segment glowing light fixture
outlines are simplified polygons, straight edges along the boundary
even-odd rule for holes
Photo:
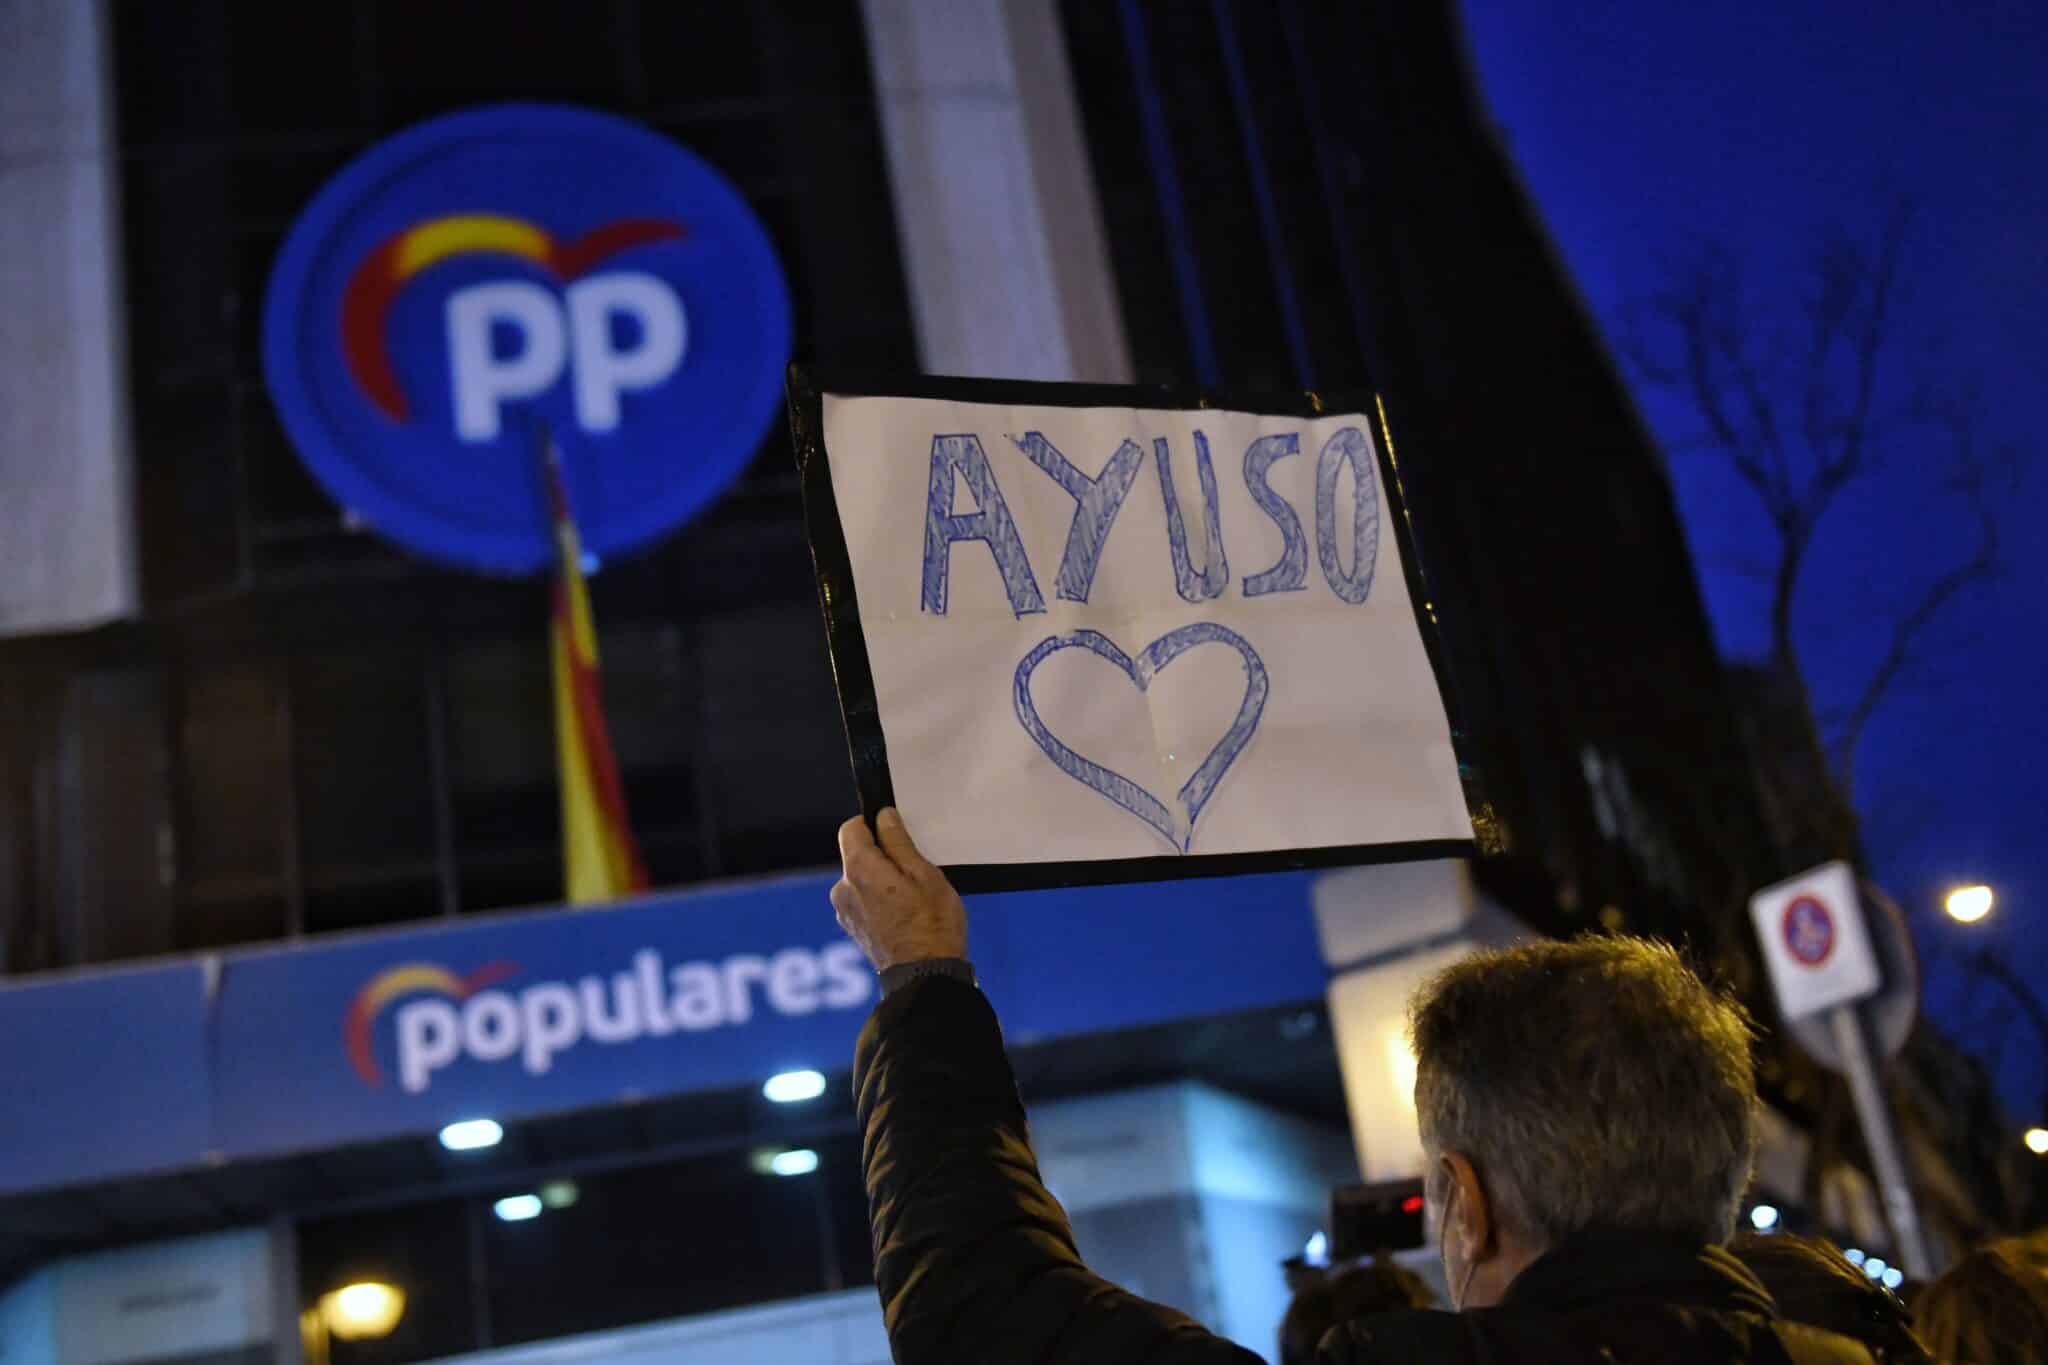
[[[1871,1256],[1864,1261],[1862,1268],[1865,1275],[1874,1280],[1880,1279],[1888,1268],[1886,1262],[1879,1257]]]
[[[541,1185],[538,1192],[541,1200],[545,1207],[551,1210],[567,1208],[575,1204],[580,1196],[580,1190],[574,1181],[564,1179],[547,1182]]]
[[[538,1217],[544,1209],[542,1198],[536,1194],[521,1194],[498,1199],[493,1206],[494,1212],[499,1219],[508,1222],[526,1221]]]
[[[780,1073],[769,1078],[763,1086],[763,1094],[770,1101],[783,1104],[807,1101],[816,1098],[823,1093],[826,1085],[825,1076],[814,1070],[799,1070]]]
[[[2036,1126],[2028,1129],[2022,1137],[2027,1149],[2037,1155],[2048,1155],[2048,1129]]]
[[[1887,1289],[1896,1290],[1903,1284],[1904,1276],[1903,1272],[1897,1267],[1892,1267],[1887,1269],[1881,1277],[1881,1281]]]
[[[1754,1228],[1760,1232],[1769,1232],[1777,1226],[1780,1220],[1779,1211],[1773,1206],[1766,1204],[1758,1204],[1750,1210],[1750,1220]]]
[[[1303,1257],[1306,1264],[1320,1266],[1328,1264],[1328,1241],[1325,1233],[1319,1229],[1309,1238],[1304,1247]]]
[[[441,1129],[439,1138],[445,1149],[452,1151],[469,1151],[487,1149],[499,1144],[503,1137],[503,1128],[497,1121],[487,1118],[473,1118],[450,1123]]]
[[[754,1150],[750,1156],[749,1165],[756,1174],[766,1176],[796,1176],[808,1174],[816,1170],[820,1161],[814,1149],[794,1148],[767,1147]]]
[[[1949,916],[1958,922],[1967,924],[1979,922],[1989,915],[1994,907],[1995,899],[1990,887],[1983,885],[1971,885],[1956,888],[1950,891],[1945,900],[1944,907]]]
[[[819,1162],[815,1151],[808,1149],[795,1149],[778,1154],[771,1162],[772,1172],[779,1176],[797,1176],[812,1173],[817,1169]]]
[[[1866,1260],[1866,1255],[1860,1248],[1851,1247],[1844,1249],[1844,1256],[1852,1265],[1860,1267],[1864,1265]]]
[[[371,1281],[350,1284],[322,1296],[318,1302],[318,1316],[330,1334],[340,1340],[363,1340],[380,1338],[390,1334],[403,1316],[406,1300],[403,1291],[393,1285]]]

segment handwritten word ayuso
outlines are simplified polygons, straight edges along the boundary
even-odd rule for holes
[[[942,616],[947,612],[952,550],[959,542],[979,542],[992,554],[1011,612],[1016,618],[1047,611],[1044,593],[980,435],[965,433],[932,436],[923,542],[921,610]],[[1379,498],[1372,443],[1357,426],[1345,426],[1329,436],[1315,456],[1313,512],[1317,569],[1334,593],[1344,603],[1360,605],[1371,591],[1379,541]],[[1008,439],[1074,502],[1064,549],[1052,581],[1056,600],[1087,603],[1106,543],[1145,464],[1147,451],[1137,440],[1126,438],[1090,476],[1036,430]],[[1202,562],[1198,564],[1174,479],[1170,444],[1166,437],[1152,437],[1149,454],[1164,509],[1175,590],[1185,602],[1199,604],[1223,597],[1230,584],[1214,460],[1206,434],[1196,429],[1191,440],[1200,499]],[[1299,433],[1261,435],[1243,450],[1240,473],[1253,504],[1279,531],[1283,548],[1275,563],[1244,575],[1239,588],[1244,598],[1300,591],[1308,585],[1309,545],[1300,510],[1271,485],[1268,474],[1276,461],[1305,455]],[[1352,495],[1339,504],[1339,476],[1349,468]],[[963,492],[971,510],[954,511]]]

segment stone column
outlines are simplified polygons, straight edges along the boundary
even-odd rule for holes
[[[0,635],[88,628],[131,614],[137,609],[116,149],[109,70],[108,8],[95,0],[0,0],[0,563]]]
[[[868,39],[903,254],[923,366],[930,373],[1030,379],[1129,382],[1130,362],[1097,199],[1054,0],[864,0]]]

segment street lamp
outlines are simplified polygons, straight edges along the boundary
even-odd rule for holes
[[[1958,923],[1973,924],[1985,919],[1992,911],[1995,901],[1994,895],[1990,887],[1981,884],[1957,887],[1949,892],[1944,903],[1945,912]]]
[[[2035,1027],[2044,1052],[2048,1054],[2048,1006],[2031,985],[2006,962],[1990,951],[1980,947],[1964,955],[1963,960],[1967,967],[2003,986],[2016,1000]],[[1979,923],[1992,912],[1995,904],[1994,893],[1988,885],[1972,884],[1953,888],[1944,900],[1945,911],[1954,920],[1965,925]],[[2022,1140],[2029,1151],[2038,1156],[2048,1156],[2048,1127],[2034,1126],[2023,1131]],[[2048,1102],[2044,1102],[2043,1112],[2048,1112]]]
[[[391,1284],[373,1281],[364,1281],[350,1284],[323,1296],[317,1305],[321,1318],[334,1337],[344,1340],[373,1339],[389,1335],[403,1315],[406,1297],[402,1290]]]
[[[332,1340],[356,1341],[388,1337],[404,1314],[407,1296],[398,1286],[378,1281],[358,1281],[324,1294],[300,1316],[301,1346],[308,1365],[330,1365]]]

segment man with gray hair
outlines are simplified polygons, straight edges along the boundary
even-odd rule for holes
[[[1476,955],[1451,967],[1419,993],[1411,1016],[1427,1186],[1455,1311],[1381,1314],[1332,1329],[1316,1357],[1324,1365],[1426,1362],[1705,1365],[1870,1365],[1869,1352],[1846,1338],[1780,1321],[1764,1288],[1725,1250],[1755,1154],[1757,1103],[1747,1017],[1660,944],[1599,937]],[[940,871],[920,855],[895,810],[882,811],[873,832],[857,817],[839,831],[844,875],[831,894],[840,923],[881,973],[883,996],[857,1046],[855,1082],[879,1289],[896,1365],[1256,1365],[1257,1358],[1169,1308],[1140,1299],[1091,1274],[1079,1259],[1065,1214],[1041,1183],[995,1016],[973,983],[964,905]]]
[[[1612,937],[1543,943],[1467,957],[1426,983],[1413,1002],[1409,1031],[1417,1060],[1415,1096],[1427,1167],[1425,1191],[1441,1218],[1440,1243],[1454,1306],[1494,1304],[1536,1258],[1583,1235],[1611,1229],[1653,1235],[1687,1247],[1722,1246],[1732,1237],[1743,1193],[1750,1182],[1758,1136],[1749,1021],[1739,1006],[1709,989],[1666,944]]]

